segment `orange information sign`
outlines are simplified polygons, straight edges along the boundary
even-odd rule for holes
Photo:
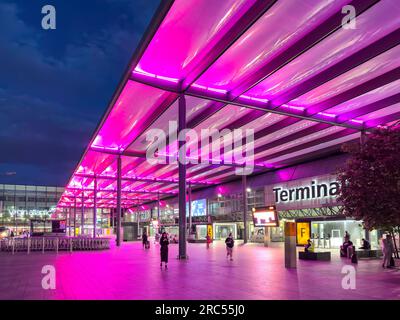
[[[310,222],[297,222],[296,224],[297,234],[296,232],[297,239],[296,237],[297,243],[297,245],[305,245],[307,244],[307,240],[310,239],[310,234],[311,230],[310,226]]]
[[[296,236],[296,224],[293,222],[285,222],[285,236]]]

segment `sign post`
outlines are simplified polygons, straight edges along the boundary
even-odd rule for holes
[[[270,241],[271,237],[270,235],[270,231],[269,227],[264,227],[264,246],[267,247],[269,246]]]
[[[252,209],[253,215],[253,222],[255,227],[264,227],[264,246],[267,247],[269,246],[270,238],[270,231],[269,227],[277,227],[279,224],[277,211],[275,206],[267,206],[269,207],[254,208]]]
[[[285,229],[284,227],[285,233],[285,268],[296,268],[297,261],[296,256],[296,224],[293,222],[285,222]]]

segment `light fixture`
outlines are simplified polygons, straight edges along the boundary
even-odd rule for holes
[[[247,188],[246,190],[247,192],[251,192],[252,191],[251,188]]]

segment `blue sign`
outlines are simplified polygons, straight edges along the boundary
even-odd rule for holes
[[[201,200],[197,200],[191,201],[191,213],[192,217],[197,216],[206,216],[207,214],[207,203],[206,199],[199,199]],[[189,212],[188,203],[186,205],[186,215],[189,216]]]

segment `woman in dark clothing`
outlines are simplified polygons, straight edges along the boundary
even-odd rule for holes
[[[163,232],[160,241],[160,249],[161,261],[160,266],[162,269],[162,262],[166,263],[165,264],[165,269],[167,269],[168,257],[168,248],[169,242],[168,237],[166,232]]]
[[[145,231],[142,236],[142,240],[143,248],[146,249],[146,247],[148,239],[146,231]]]

